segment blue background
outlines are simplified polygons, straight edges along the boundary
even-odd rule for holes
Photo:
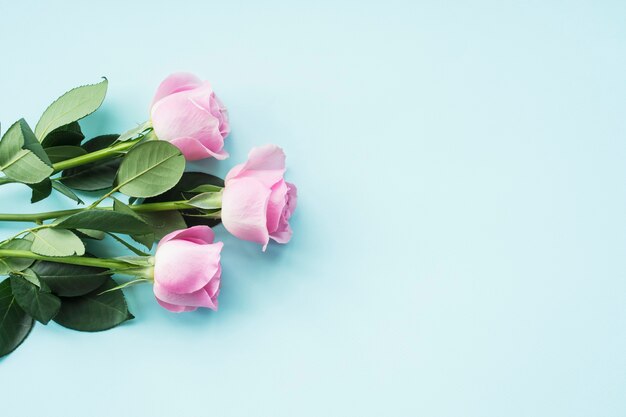
[[[66,89],[107,76],[111,84],[105,106],[84,124],[89,134],[119,132],[145,120],[155,87],[170,72],[187,69],[210,81],[231,112],[233,134],[227,141],[230,160],[198,164],[221,175],[245,158],[250,147],[271,142],[283,146],[288,156],[288,178],[300,187],[299,207],[293,219],[294,239],[286,246],[271,245],[265,254],[257,245],[235,240],[219,226],[217,236],[225,242],[223,284],[219,311],[174,315],[156,305],[148,285],[127,291],[136,320],[112,331],[96,334],[75,333],[57,325],[37,326],[21,348],[0,363],[0,414],[8,416],[503,416],[626,416],[626,280],[624,256],[626,245],[626,78],[626,3],[619,1],[421,2],[385,1],[246,2],[208,1],[77,2],[3,2],[0,8],[0,120],[4,128],[23,115],[33,126],[46,106]],[[70,207],[72,202],[57,196],[31,207],[25,186],[2,186],[2,212],[25,212]],[[24,227],[1,224],[2,236]]]

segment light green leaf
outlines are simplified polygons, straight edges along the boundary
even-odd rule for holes
[[[49,177],[53,171],[50,160],[41,146],[37,141],[32,131],[24,119],[21,119],[9,128],[0,142],[0,170],[4,172],[8,177],[20,182],[31,184],[39,183]]]
[[[35,131],[36,136],[39,140],[43,140],[47,135],[55,129],[81,119],[97,110],[103,102],[107,90],[108,82],[105,77],[100,83],[78,87],[71,90],[61,96],[46,109],[36,126]]]
[[[35,321],[19,307],[12,292],[9,278],[0,283],[0,357],[4,356],[12,352],[23,342],[30,332]]]
[[[200,193],[217,192],[221,191],[224,187],[208,184],[203,184],[188,191],[188,192],[193,193]]]
[[[85,248],[83,243],[78,236],[69,230],[48,228],[32,232],[34,238],[31,249],[34,253],[47,256],[56,256],[60,257],[76,255],[81,256],[85,253]]]
[[[0,275],[7,275],[13,272],[25,270],[27,268],[34,262],[32,259],[20,258],[0,258]],[[14,239],[2,245],[2,249],[23,250],[30,250],[32,243],[31,241],[24,239]]]
[[[61,300],[55,295],[51,294],[49,287],[42,281],[39,282],[40,286],[37,286],[20,275],[12,275],[10,278],[10,283],[15,300],[22,309],[33,318],[45,325],[56,315],[60,308],[61,304]]]
[[[126,195],[134,197],[148,197],[155,196],[166,191],[175,186],[182,175],[185,168],[185,159],[178,148],[166,141],[155,141],[143,143],[132,148],[123,160],[117,175],[116,182],[118,189]]]
[[[89,238],[97,240],[103,240],[105,236],[105,232],[97,230],[87,229],[76,229],[76,233],[77,232],[84,235]]]
[[[222,200],[222,191],[218,192],[205,192],[197,195],[192,198],[188,201],[188,204],[201,209],[220,209]]]
[[[137,137],[144,134],[147,130],[152,128],[151,122],[147,121],[121,134],[118,139],[120,141],[126,141]]]

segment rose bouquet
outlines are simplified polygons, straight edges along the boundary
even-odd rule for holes
[[[0,140],[0,184],[21,183],[32,189],[31,202],[41,201],[56,191],[82,207],[38,213],[0,213],[0,222],[26,222],[29,227],[0,241],[0,274],[7,277],[0,282],[0,357],[11,353],[24,341],[37,321],[44,325],[52,321],[71,329],[88,332],[107,330],[133,318],[127,305],[123,290],[138,283],[152,283],[155,300],[171,312],[189,312],[201,307],[217,310],[222,274],[220,259],[223,243],[216,241],[212,228],[220,223],[237,238],[258,243],[265,252],[269,242],[287,243],[293,234],[288,221],[296,208],[297,192],[295,185],[285,181],[285,154],[277,145],[268,145],[252,148],[246,161],[233,167],[224,180],[205,172],[185,172],[186,162],[206,158],[226,159],[225,141],[230,131],[228,112],[209,84],[186,72],[167,77],[158,88],[152,102],[148,121],[119,135],[106,134],[85,139],[79,121],[100,108],[105,97],[108,80],[76,88],[62,95],[46,109],[33,130],[23,118],[10,126]],[[116,257],[100,257],[92,248],[93,242],[106,237],[125,251]],[[88,205],[78,196],[83,191],[96,192],[96,199]],[[149,252],[157,242],[154,253]]]

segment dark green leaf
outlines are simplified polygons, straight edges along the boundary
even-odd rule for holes
[[[193,193],[188,192],[204,185],[213,185],[224,188],[224,181],[220,178],[209,174],[198,172],[185,172],[177,185],[173,188],[160,195],[146,199],[143,203],[148,203],[170,201],[186,200],[193,197]],[[184,216],[184,220],[189,227],[197,225],[206,225],[213,227],[219,224],[222,220],[199,217],[191,217],[188,215],[199,215],[203,212],[199,210],[192,209],[181,211]]]
[[[142,220],[129,214],[106,210],[96,209],[84,211],[68,216],[55,225],[56,228],[71,229],[86,229],[99,230],[107,232],[129,234],[144,234],[152,232],[150,226]]]
[[[155,196],[164,192],[176,185],[183,173],[185,166],[185,159],[178,148],[166,141],[150,141],[134,146],[127,154],[120,166],[116,179],[116,183],[122,193],[135,197],[148,197]]]
[[[73,89],[65,93],[51,104],[44,112],[36,126],[35,131],[37,137],[41,140],[54,130],[60,127],[79,120],[92,113],[99,108],[105,97],[108,83],[105,78],[100,83],[82,86]]]
[[[84,191],[96,191],[106,189],[112,187],[117,172],[123,158],[116,158],[114,159],[91,163],[68,169],[62,172],[61,181],[67,186],[74,189]]]
[[[137,219],[147,224],[143,217],[134,212],[129,206],[119,200],[114,198],[114,203],[113,207],[114,211],[132,216]],[[152,248],[155,239],[155,235],[152,230],[148,233],[132,234],[131,238],[135,241],[150,249]]]
[[[44,282],[51,288],[52,292],[60,296],[67,297],[72,297],[84,295],[96,289],[102,285],[110,275],[105,268],[99,268],[44,261],[37,261],[30,268],[38,274],[40,281]]]
[[[0,357],[9,354],[17,348],[29,334],[34,324],[34,320],[20,308],[13,296],[9,279],[6,279],[0,283]]]
[[[119,135],[115,134],[106,134],[104,135],[97,136],[87,141],[81,145],[85,150],[88,153],[94,152],[100,150],[107,148],[113,144],[119,139]]]
[[[60,299],[56,296],[50,293],[49,287],[42,281],[39,282],[40,286],[38,287],[20,275],[12,275],[10,281],[12,292],[18,305],[28,314],[43,324],[47,324],[57,313],[61,305]]]
[[[87,153],[82,147],[78,146],[70,146],[64,145],[62,146],[49,147],[45,149],[45,150],[51,162],[54,163],[77,157],[83,155]]]
[[[65,185],[74,189],[85,191],[95,191],[109,188],[113,185],[117,171],[121,163],[122,158],[117,158],[100,161],[83,165],[63,171],[61,179]],[[119,135],[111,134],[113,135],[104,135],[93,138],[81,145],[88,153],[94,152],[108,147],[116,141]]]
[[[166,211],[162,212],[153,212],[141,213],[141,217],[151,226],[154,232],[154,237],[156,240],[160,240],[166,235],[173,231],[187,228],[185,220],[179,211]]]
[[[79,204],[84,204],[84,202],[68,187],[62,183],[55,179],[55,180],[52,181],[52,187],[56,190]]]
[[[51,194],[52,188],[52,184],[50,178],[45,178],[44,180],[38,183],[34,184],[27,184],[32,190],[31,203],[35,203],[40,201],[46,198]]]
[[[94,291],[84,296],[68,298],[62,298],[62,306],[54,321],[63,326],[74,330],[91,332],[107,330],[116,326],[130,319],[134,318],[128,309],[126,301],[122,291],[112,291],[101,294],[103,292],[115,288],[118,284],[112,279],[107,279],[103,285]]]
[[[54,130],[47,135],[42,142],[42,146],[45,148],[60,146],[79,146],[84,138],[80,126],[77,121],[60,127]]]

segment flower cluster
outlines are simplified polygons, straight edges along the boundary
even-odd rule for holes
[[[240,239],[258,243],[265,252],[270,241],[285,244],[293,237],[290,221],[297,205],[297,187],[285,179],[286,167],[284,150],[272,144],[252,148],[246,161],[232,167],[224,180],[206,172],[186,172],[186,162],[209,158],[228,159],[227,140],[231,128],[226,108],[214,92],[210,83],[188,73],[177,73],[166,78],[158,87],[151,104],[148,121],[121,134],[107,134],[85,139],[79,121],[97,110],[105,98],[108,80],[76,88],[61,96],[46,109],[33,130],[23,118],[9,127],[0,140],[0,184],[21,183],[32,189],[31,203],[37,202],[56,192],[85,207],[33,214],[9,213],[0,214],[0,221],[32,222],[32,226],[0,242],[0,275],[7,276],[0,286],[0,356],[10,353],[24,341],[36,321],[45,324],[52,321],[76,331],[98,331],[110,329],[134,317],[128,310],[123,289],[135,284],[151,283],[157,303],[172,312],[189,312],[201,307],[217,310],[222,276],[221,254],[224,244],[218,241],[212,228],[221,223],[226,231]],[[105,239],[134,254],[112,257],[98,257],[98,241]],[[80,196],[83,191],[97,192],[96,200],[86,205]],[[155,252],[147,252],[158,242]]]

